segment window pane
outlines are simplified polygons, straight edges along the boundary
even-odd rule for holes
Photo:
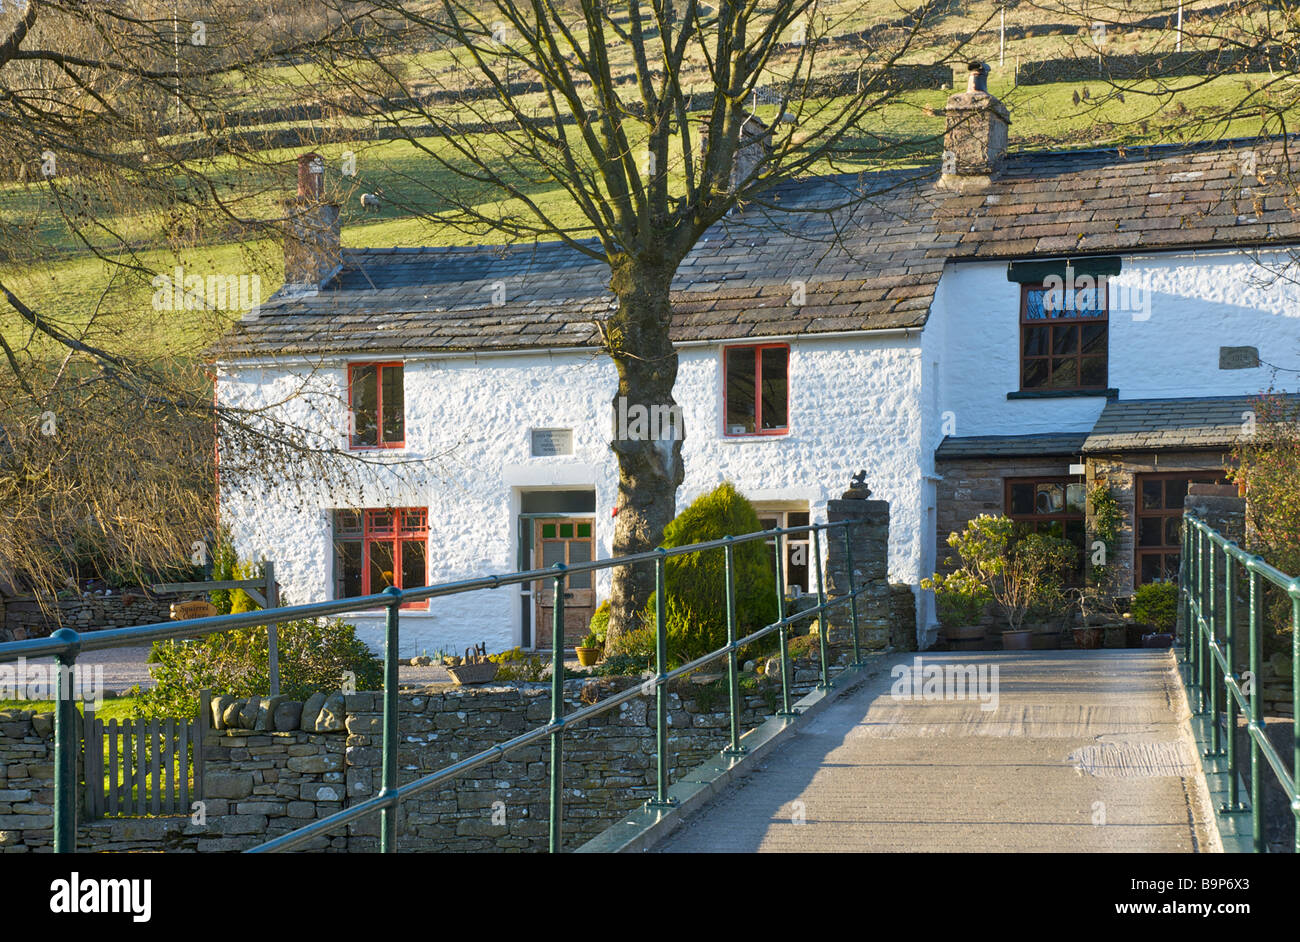
[[[369,590],[371,594],[380,592],[394,584],[394,574],[393,543],[374,541],[369,544],[370,562],[370,583]]]
[[[340,540],[335,543],[336,557],[336,598],[360,597],[363,593],[362,582],[362,544],[360,540]]]
[[[1044,303],[1046,292],[1042,289],[1034,289],[1026,292],[1025,301],[1025,315],[1027,320],[1044,320],[1047,316]]]
[[[756,431],[755,366],[755,353],[753,348],[744,347],[740,348],[729,348],[726,352],[726,428],[727,434],[740,434]]]
[[[1022,386],[1027,389],[1040,387],[1046,385],[1049,373],[1048,361],[1044,359],[1025,360],[1024,366]]]
[[[1093,357],[1084,357],[1081,362],[1082,369],[1081,380],[1081,386],[1104,386],[1106,381],[1106,362],[1103,358]]]
[[[1161,554],[1146,554],[1140,558],[1140,583],[1146,583],[1156,581],[1163,577]]]
[[[402,516],[403,520],[402,525],[403,529],[408,532],[425,530],[427,523],[427,511],[423,509],[410,509],[402,512]]]
[[[1028,515],[1034,513],[1034,486],[1030,483],[1011,484],[1011,505],[1010,514],[1015,515]]]
[[[1078,334],[1078,327],[1073,325],[1059,326],[1053,328],[1053,353],[1060,355],[1073,354],[1077,352]]]
[[[591,533],[592,529],[591,524],[577,524],[577,536],[581,538],[588,538],[593,534]]]
[[[787,515],[786,527],[797,527],[808,526],[810,522],[810,513],[806,512],[792,512]],[[806,534],[802,537],[806,538]]]
[[[557,563],[566,563],[565,543],[558,542],[544,542],[542,548],[542,568],[548,568],[553,566]]]
[[[556,536],[556,525],[552,523],[542,525],[542,535],[543,539],[554,539]]]
[[[403,367],[398,365],[383,368],[381,372],[382,378],[383,407],[382,424],[382,440],[386,443],[402,442],[404,438],[404,394]]]
[[[1107,349],[1107,327],[1105,323],[1099,324],[1088,324],[1082,325],[1082,353],[1105,356]]]
[[[1041,356],[1047,354],[1051,328],[1034,326],[1024,328],[1024,355],[1029,356]]]
[[[571,539],[573,536],[574,526],[570,523],[566,523],[559,526],[559,537],[566,539]]]
[[[764,349],[761,353],[762,361],[762,414],[763,428],[767,430],[786,428],[788,423],[788,382],[787,378],[788,348],[781,347]]]
[[[392,511],[384,510],[367,511],[367,528],[368,534],[388,534],[393,532],[394,524],[394,515]]]
[[[1162,546],[1163,526],[1162,528],[1163,518],[1158,517],[1139,518],[1139,545],[1156,547]]]
[[[336,510],[334,516],[334,531],[337,538],[349,536],[360,536],[362,532],[362,515],[360,511],[352,510]]]
[[[1181,517],[1177,516],[1170,516],[1165,519],[1165,531],[1164,542],[1166,546],[1176,546],[1180,545],[1181,533]]]
[[[361,446],[378,445],[377,407],[377,371],[373,365],[354,367],[351,373],[351,399],[355,423],[355,433],[353,444]]]
[[[1064,508],[1064,484],[1039,484],[1037,488],[1035,499],[1035,513],[1042,515],[1062,512]]]
[[[408,540],[402,542],[402,588],[412,588],[427,585],[427,544],[422,540]]]
[[[1146,480],[1142,482],[1141,506],[1143,510],[1157,510],[1162,508],[1162,490],[1163,482],[1159,480]]]
[[[1170,479],[1165,482],[1165,499],[1164,506],[1168,509],[1182,509],[1188,491],[1189,483],[1188,479]]]
[[[1070,484],[1066,486],[1066,507],[1069,512],[1081,514],[1085,513],[1086,493],[1086,486],[1083,484]]]
[[[591,543],[584,541],[575,541],[569,544],[569,560],[571,564],[591,561]],[[575,589],[591,589],[592,572],[576,573],[570,577],[569,586]]]
[[[1070,388],[1078,386],[1078,362],[1075,358],[1053,359],[1051,386],[1055,388]]]

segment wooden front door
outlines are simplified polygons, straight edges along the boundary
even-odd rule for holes
[[[573,564],[591,561],[594,557],[594,518],[540,518],[534,521],[534,566],[548,568],[558,563]],[[595,607],[594,574],[589,571],[569,576],[564,603],[564,645],[572,648],[586,635]],[[548,650],[552,644],[552,631],[554,615],[554,580],[540,580],[534,587],[536,614],[535,647]]]

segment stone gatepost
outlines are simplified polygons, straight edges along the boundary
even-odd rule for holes
[[[891,643],[892,590],[888,581],[888,546],[890,507],[887,501],[869,499],[870,491],[864,486],[854,486],[842,498],[827,502],[828,522],[855,521],[849,529],[852,548],[854,586],[863,590],[857,597],[859,639],[864,650],[881,650]],[[847,554],[843,529],[837,529],[824,534],[827,540],[827,566],[826,579],[828,600],[845,597],[849,592]],[[828,611],[828,642],[852,643],[851,606],[846,602]]]

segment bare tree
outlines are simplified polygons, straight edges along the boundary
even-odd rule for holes
[[[402,174],[407,207],[430,223],[505,240],[561,240],[577,252],[607,263],[616,310],[601,324],[604,349],[618,370],[612,405],[678,416],[673,391],[679,363],[669,335],[672,282],[680,264],[708,229],[737,207],[766,207],[765,194],[778,183],[842,167],[862,169],[898,144],[869,130],[871,121],[899,96],[898,64],[934,38],[930,30],[943,5],[927,1],[884,22],[864,5],[791,2],[706,4],[700,0],[514,0],[334,3],[327,6],[349,28],[316,64],[323,81],[439,169],[429,199],[416,198],[422,181]],[[680,423],[669,435],[614,439],[620,475],[614,554],[637,553],[657,546],[675,511],[675,491],[683,479]],[[649,567],[621,567],[614,572],[611,629],[616,635],[643,608],[654,587]],[[946,62],[964,45],[960,36],[929,46],[930,61]],[[549,201],[537,195],[542,185],[561,195]]]

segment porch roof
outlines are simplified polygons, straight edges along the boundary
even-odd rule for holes
[[[1017,457],[1043,457],[1077,455],[1081,454],[1086,433],[1049,433],[1028,435],[995,435],[956,437],[950,436],[944,438],[935,453],[936,460]]]
[[[1083,451],[1088,454],[1141,450],[1147,451],[1233,447],[1242,441],[1257,402],[1257,396],[1229,396],[1117,401],[1107,403],[1083,446]],[[1286,395],[1287,399],[1300,403],[1300,395]]]

